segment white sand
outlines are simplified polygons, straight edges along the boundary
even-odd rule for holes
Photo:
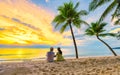
[[[109,57],[94,57],[86,58],[72,59],[68,59],[65,61],[49,63],[45,61],[41,60],[43,61],[27,61],[23,62],[1,63],[0,66],[0,75],[120,75],[120,56],[114,57],[115,56],[111,57],[113,56]]]

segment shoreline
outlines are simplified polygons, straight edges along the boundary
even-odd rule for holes
[[[0,64],[1,63],[14,62],[19,62],[32,61],[46,61],[46,57],[43,57],[41,58],[28,59],[14,59],[4,60],[0,60]],[[79,56],[79,58],[77,59],[84,58],[96,58],[99,57],[97,58],[102,57],[114,57],[111,55],[107,55],[105,56]],[[72,59],[76,59],[76,57],[63,57],[67,60]],[[55,61],[55,58],[54,59]]]

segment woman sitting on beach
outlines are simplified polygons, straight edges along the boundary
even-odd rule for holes
[[[56,61],[63,61],[64,59],[63,55],[62,57],[62,52],[59,46],[57,49],[58,51],[56,55]]]

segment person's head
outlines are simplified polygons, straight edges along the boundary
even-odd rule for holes
[[[57,49],[60,50],[61,50],[59,46]]]
[[[57,49],[60,54],[62,54],[61,48],[59,46]]]
[[[52,47],[50,47],[50,51],[53,51],[54,48]]]

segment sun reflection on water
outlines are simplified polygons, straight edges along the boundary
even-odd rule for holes
[[[41,58],[45,57],[46,53],[50,50],[48,49],[41,49],[37,48],[39,49],[35,48],[0,48],[0,59],[8,60],[13,59],[30,59]]]

